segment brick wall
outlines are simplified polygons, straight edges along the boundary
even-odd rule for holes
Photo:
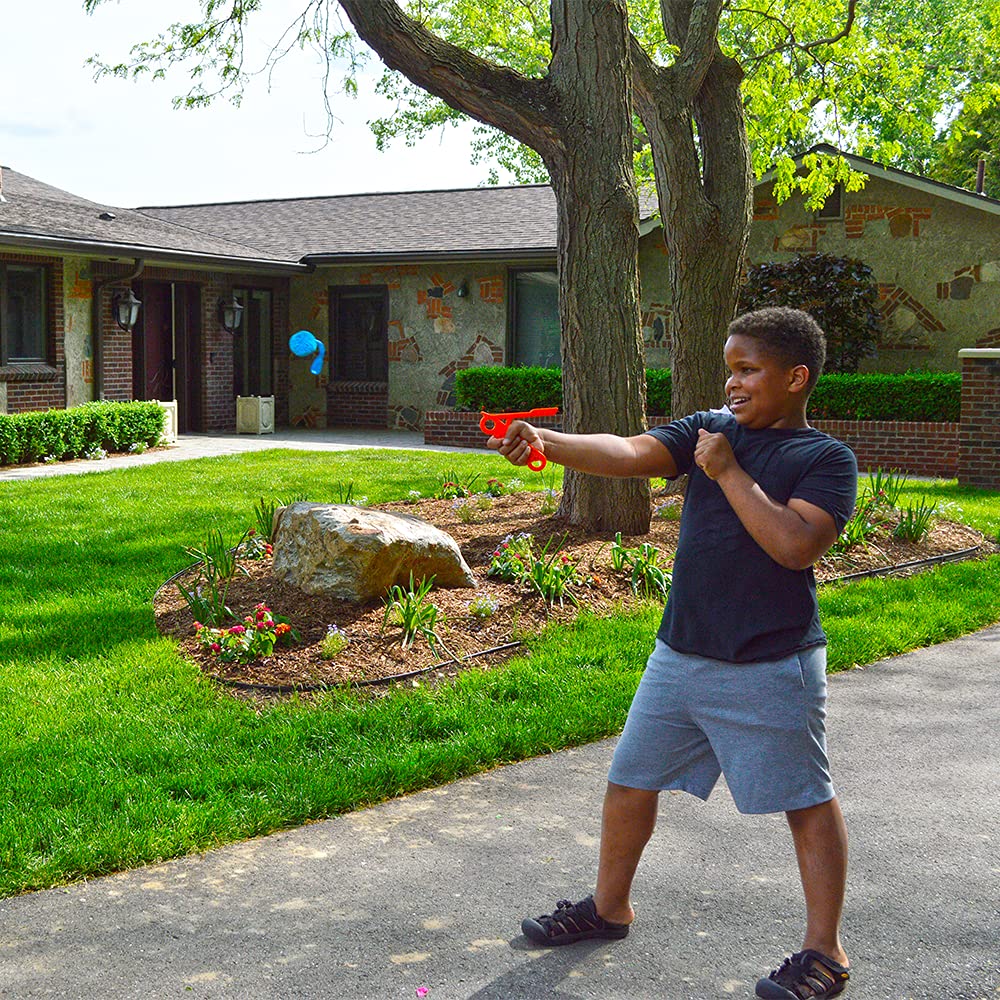
[[[959,436],[958,478],[961,484],[1000,491],[1000,348],[962,350],[958,353],[962,364],[961,430]]]
[[[388,404],[388,382],[350,381],[330,381],[327,386],[327,426],[382,428],[390,427]]]
[[[66,406],[65,335],[65,322],[63,292],[63,263],[60,258],[8,253],[2,253],[0,258],[3,262],[44,265],[46,269],[47,339],[47,357],[44,364],[28,364],[0,368],[0,378],[6,385],[6,411],[12,413],[62,408]]]
[[[847,443],[857,455],[859,467],[863,470],[878,468],[899,470],[914,475],[954,478],[958,465],[959,424],[955,423],[884,421],[825,421],[812,421],[814,427]],[[486,435],[479,430],[480,415],[476,413],[445,411],[427,411],[424,422],[424,441],[428,444],[486,448]],[[557,417],[537,420],[539,426],[560,427]],[[651,427],[669,423],[668,417],[650,417],[648,422]]]

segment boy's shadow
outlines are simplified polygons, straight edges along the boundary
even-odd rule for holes
[[[521,934],[509,942],[513,951],[534,952],[544,952],[541,956],[506,972],[469,996],[468,1000],[578,1000],[578,995],[561,991],[559,987],[573,969],[592,956],[594,952],[607,946],[609,942],[600,940],[580,942],[571,947],[545,948],[534,945]]]

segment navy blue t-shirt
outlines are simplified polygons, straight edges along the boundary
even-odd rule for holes
[[[726,435],[739,465],[773,501],[786,505],[793,497],[815,505],[833,516],[839,534],[853,512],[857,487],[856,457],[846,445],[813,428],[752,430],[742,427],[728,411],[700,412],[648,432],[668,447],[681,474],[689,473],[671,588],[658,636],[675,650],[732,662],[748,662],[781,657],[827,641],[819,621],[813,570],[787,570],[772,559],[746,531],[719,486],[693,463],[699,428]]]

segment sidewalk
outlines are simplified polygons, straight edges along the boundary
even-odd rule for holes
[[[301,450],[338,451],[371,448],[414,449],[449,453],[478,450],[424,444],[422,434],[410,431],[342,428],[329,430],[299,429],[282,429],[273,434],[262,435],[230,434],[182,434],[175,445],[137,455],[125,455],[96,460],[78,460],[44,465],[0,467],[0,481],[32,479],[65,474],[78,474],[152,464],[164,461],[176,461],[279,448]]]
[[[600,824],[599,807],[613,740],[514,765],[300,829],[92,882],[0,901],[0,997],[7,998],[326,998],[341,1000],[411,1000],[425,987],[427,1000],[705,1000],[752,996],[753,982],[798,943],[803,909],[789,835],[780,817],[739,817],[722,787],[705,806],[685,795],[663,795],[660,823],[635,881],[637,923],[629,938],[547,951],[531,947],[519,933],[520,918],[550,909],[558,897],[582,895],[592,887]],[[852,868],[844,934],[856,976],[845,996],[863,1000],[994,1000],[1000,990],[1000,853],[998,755],[1000,751],[1000,626],[830,679],[831,756],[852,838]]]

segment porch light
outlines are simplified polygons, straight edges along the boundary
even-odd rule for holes
[[[220,300],[219,305],[219,319],[224,329],[230,334],[234,334],[240,329],[244,306],[239,302],[234,292],[230,301]]]
[[[141,303],[134,295],[131,288],[127,288],[124,292],[117,293],[113,298],[112,309],[116,323],[123,331],[128,332],[132,331],[138,319]]]

